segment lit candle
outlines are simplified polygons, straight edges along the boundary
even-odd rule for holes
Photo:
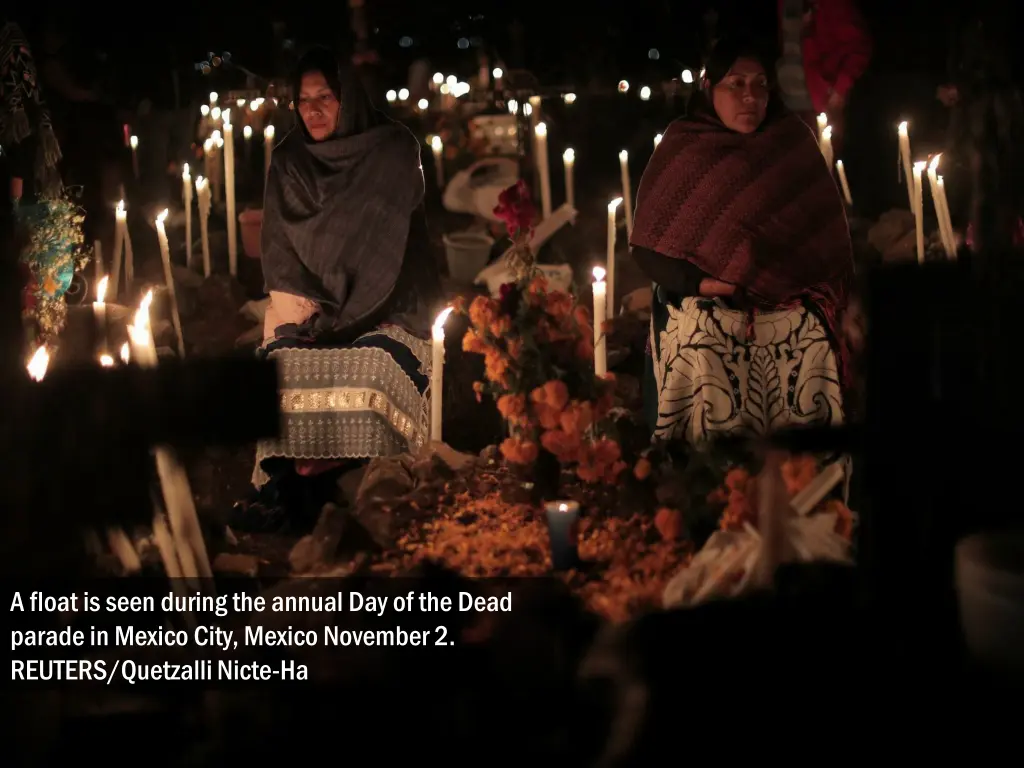
[[[140,302],[139,308],[134,315],[132,324],[127,327],[130,343],[131,355],[142,367],[154,367],[157,363],[157,353],[151,331],[149,311],[153,298],[153,291],[149,289]]]
[[[593,274],[594,279],[593,288],[593,324],[594,346],[594,364],[596,376],[603,376],[607,371],[607,349],[605,336],[603,328],[607,313],[606,305],[607,301],[607,286],[604,279],[607,271],[600,267],[593,267]]]
[[[438,92],[441,85],[444,83],[445,79],[443,73],[439,72],[434,72],[430,86],[430,90],[434,92]],[[388,94],[395,94],[393,98],[389,96],[388,100],[393,102],[398,95],[393,91],[389,91]]]
[[[915,194],[913,211],[915,216],[916,236],[916,244],[917,256],[919,264],[923,264],[925,259],[923,215],[923,199],[922,176],[924,170],[927,164],[924,160],[914,163],[912,172],[913,174],[914,196]]]
[[[128,364],[130,361],[130,346],[129,342],[125,342],[121,347],[120,352],[120,357],[123,363]]]
[[[434,158],[437,185],[440,191],[444,189],[444,171],[442,154],[443,152],[443,143],[440,137],[436,135],[431,138],[431,146]]]
[[[211,105],[216,105],[219,100],[219,94],[216,92],[211,92],[209,95],[209,100]]]
[[[575,154],[573,148],[567,148],[563,153],[563,161],[565,181],[566,199],[567,203],[571,208],[575,208],[574,183],[574,168]]]
[[[109,278],[105,276],[98,283],[96,289],[96,299],[93,304],[94,314],[97,327],[97,344],[99,353],[102,354],[106,352],[107,336],[106,317],[105,298],[108,288]]]
[[[237,276],[237,229],[238,225],[236,213],[234,144],[230,110],[224,110],[224,144],[225,184],[226,196],[226,219],[228,239],[229,273],[232,277]]]
[[[655,151],[657,149],[661,142],[664,134],[658,133],[654,138],[653,142]]]
[[[826,126],[828,125],[828,119],[827,114],[823,112],[818,114],[816,117],[817,130],[819,142],[820,145],[822,135]]]
[[[173,273],[171,265],[168,241],[165,228],[165,220],[169,212],[165,208],[156,219],[156,227],[164,270],[166,285],[171,307],[172,321],[177,338],[179,355],[184,358],[185,350],[182,330],[174,285]]]
[[[248,167],[251,156],[251,139],[253,132],[252,125],[245,125],[243,128],[244,152],[244,156],[246,165]]]
[[[616,239],[616,212],[619,205],[623,202],[623,198],[617,198],[608,203],[606,268],[607,272],[607,306],[606,315],[608,319],[612,318],[614,313],[613,308],[615,292],[615,261]]]
[[[541,187],[541,196],[542,218],[546,219],[550,217],[552,211],[548,151],[546,123],[541,122],[536,125],[534,130],[536,139],[535,145],[536,151],[536,161]]]
[[[275,129],[273,125],[267,125],[264,129],[264,169],[265,175],[269,173],[273,148],[273,144],[275,133]]]
[[[898,127],[899,151],[908,192],[908,197],[910,210],[913,212],[915,205],[915,195],[912,171],[911,149],[909,139],[909,130],[907,121],[902,121]]]
[[[573,501],[556,501],[545,504],[545,509],[549,535],[552,566],[554,570],[559,571],[571,569],[579,563],[577,542],[578,538],[579,504]]]
[[[108,354],[101,354],[99,357],[99,362],[102,367],[113,367],[115,362],[112,356]]]
[[[222,134],[220,130],[214,130],[211,135],[211,161],[208,167],[209,172],[208,177],[211,181],[212,195],[212,199],[219,201],[223,199],[223,168],[220,157],[223,144]]]
[[[45,346],[39,347],[33,355],[27,365],[27,370],[31,378],[37,382],[42,381],[45,376],[48,367],[49,359],[49,354]]]
[[[527,115],[530,119],[531,123],[531,127],[535,130],[540,121],[541,113],[541,106],[542,100],[540,96],[536,95],[529,97],[528,102],[530,109]]]
[[[122,267],[123,254],[127,229],[126,224],[126,212],[123,200],[120,200],[115,210],[115,235],[113,257],[111,271],[111,282],[109,286],[110,295],[116,299],[118,295],[119,279]]]
[[[138,179],[140,175],[137,151],[138,143],[138,138],[135,134],[130,137],[130,145],[132,161],[133,171],[135,178]]]
[[[442,440],[443,369],[445,358],[444,350],[445,338],[444,326],[453,308],[448,306],[436,317],[432,330],[432,348],[431,391],[431,409],[430,440],[438,442]]]
[[[503,79],[504,71],[499,67],[493,68],[492,74],[494,81],[496,91],[501,91],[503,87]]]
[[[832,143],[832,126],[826,125],[821,134],[820,148],[826,162],[827,166],[831,174],[833,165],[834,155]]]
[[[935,211],[939,229],[940,237],[947,258],[953,258],[955,254],[955,242],[953,238],[951,224],[948,219],[948,212],[944,210],[944,194],[939,191],[937,169],[942,154],[936,154],[929,163],[927,170],[932,197],[933,206]]]
[[[203,104],[200,108],[201,113],[201,117],[206,118],[210,116],[210,108],[208,104]]]
[[[183,185],[183,196],[185,212],[185,227],[186,263],[190,268],[193,264],[192,213],[192,179],[190,173],[189,163],[183,165],[182,179]]]
[[[622,189],[622,199],[624,206],[627,236],[631,235],[633,222],[632,212],[631,189],[631,184],[628,161],[628,153],[624,148],[619,154]],[[614,282],[613,278],[614,270],[609,268],[610,283]]]
[[[836,167],[840,181],[841,186],[847,206],[852,206],[852,198],[842,158],[836,161]]]
[[[204,276],[208,278],[211,274],[210,249],[208,231],[208,222],[211,206],[211,197],[208,179],[198,175],[195,182],[197,197],[201,235],[201,242]]]

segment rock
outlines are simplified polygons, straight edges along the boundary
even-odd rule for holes
[[[481,450],[479,456],[482,462],[489,465],[495,465],[500,463],[502,459],[500,448],[496,445],[490,445]]]
[[[400,529],[399,516],[394,513],[395,507],[379,501],[373,501],[361,504],[353,511],[353,516],[376,544],[384,549],[393,549]],[[402,507],[409,503],[403,500],[395,500],[395,506]]]
[[[372,459],[356,492],[356,506],[360,507],[376,501],[388,502],[396,500],[412,490],[415,484],[413,476],[410,471],[412,461],[408,453],[400,456],[388,457],[380,457]]]
[[[363,465],[346,472],[339,477],[337,482],[340,493],[339,502],[343,502],[347,506],[352,507],[356,506],[357,494],[360,486],[365,476],[368,465]]]
[[[294,573],[305,573],[321,565],[330,564],[333,560],[350,521],[350,516],[347,510],[333,503],[329,503],[324,505],[317,523],[312,533],[299,540],[289,554],[289,562]]]
[[[422,448],[418,457],[423,458],[430,456],[439,460],[454,473],[462,472],[470,469],[475,465],[476,457],[468,453],[457,451],[446,443],[438,441],[432,441]]]
[[[403,499],[413,505],[420,510],[425,510],[434,509],[438,506],[441,494],[443,493],[443,480],[440,488],[437,483],[425,484],[421,484]]]
[[[211,567],[214,572],[223,574],[238,575],[254,578],[259,574],[259,559],[253,555],[222,552],[216,556]]]

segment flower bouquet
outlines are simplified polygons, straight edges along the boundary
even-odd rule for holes
[[[809,562],[825,560],[849,562],[854,516],[843,501],[828,497],[833,488],[846,477],[847,467],[840,461],[822,468],[811,455],[781,457],[768,462],[757,476],[737,465],[726,472],[723,484],[708,495],[707,503],[720,511],[719,530],[710,537],[688,566],[675,576],[667,586],[664,595],[665,607],[692,605],[714,598],[733,597],[759,586],[766,586],[779,563],[789,561]]]
[[[508,426],[508,436],[499,447],[504,458],[533,480],[537,502],[557,492],[562,470],[573,469],[579,479],[588,483],[614,483],[625,467],[617,441],[609,433],[607,418],[613,404],[614,379],[610,376],[596,377],[593,367],[593,334],[591,312],[567,292],[552,290],[535,266],[528,239],[536,213],[523,180],[501,193],[495,213],[506,223],[513,246],[507,259],[516,281],[502,286],[499,299],[478,295],[468,307],[456,306],[469,317],[470,327],[463,340],[463,351],[484,355],[486,381],[473,384],[479,400],[486,394],[494,398],[498,409]]]
[[[27,243],[20,256],[24,285],[22,303],[23,316],[36,324],[41,343],[52,343],[63,329],[67,310],[65,296],[76,271],[86,264],[89,257],[82,250],[84,213],[63,192],[56,196],[43,199],[35,205],[18,207],[17,212],[19,223],[25,230]]]

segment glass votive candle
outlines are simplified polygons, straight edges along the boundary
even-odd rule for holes
[[[574,568],[578,563],[578,538],[579,504],[573,501],[555,501],[545,504],[545,510],[549,534],[551,559],[554,570],[559,571]]]

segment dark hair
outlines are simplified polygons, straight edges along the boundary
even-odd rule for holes
[[[298,61],[292,83],[295,106],[297,112],[303,76],[312,72],[321,72],[342,107],[336,136],[343,137],[362,133],[387,121],[386,117],[373,107],[372,101],[356,71],[351,67],[343,63],[331,49],[319,46],[308,49]],[[311,139],[299,115],[297,122],[307,140]]]
[[[757,60],[763,67],[770,84],[774,84],[774,67],[764,45],[754,38],[746,35],[737,35],[723,38],[717,41],[708,56],[704,66],[705,73],[704,80],[701,84],[702,89],[709,90],[723,80],[736,61],[742,58]]]

